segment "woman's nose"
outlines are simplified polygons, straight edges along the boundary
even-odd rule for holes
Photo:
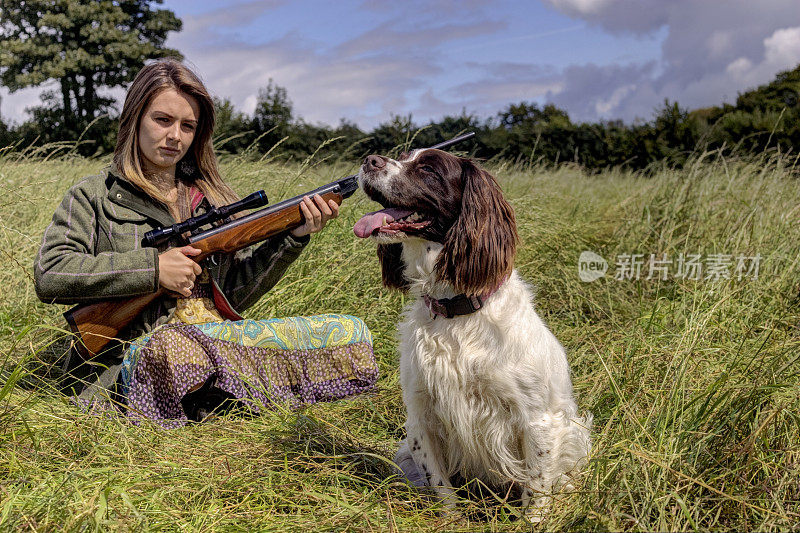
[[[179,140],[180,138],[180,124],[177,122],[174,124],[168,129],[167,134],[168,138],[172,140]]]

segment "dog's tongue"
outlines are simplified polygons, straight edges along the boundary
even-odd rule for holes
[[[360,238],[366,238],[370,236],[374,230],[381,227],[385,222],[390,223],[396,220],[410,215],[412,211],[395,208],[389,208],[364,215],[355,225],[353,229],[356,236]]]

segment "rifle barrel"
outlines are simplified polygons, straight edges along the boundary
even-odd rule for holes
[[[430,147],[432,149],[443,149],[452,145],[468,139],[473,137],[476,135],[475,132],[469,132],[462,135],[456,137],[447,141],[442,142]]]

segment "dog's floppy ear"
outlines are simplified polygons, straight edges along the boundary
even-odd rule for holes
[[[471,296],[494,290],[511,272],[518,238],[513,210],[503,197],[500,187],[493,176],[468,159],[462,159],[462,202],[460,215],[445,237],[444,247],[437,261],[436,268],[439,278],[452,284],[456,290]]]
[[[402,243],[394,243],[392,244],[379,244],[377,248],[377,254],[381,265],[383,285],[387,287],[401,290],[405,292],[409,289],[409,281],[403,276],[404,265],[402,258]]]

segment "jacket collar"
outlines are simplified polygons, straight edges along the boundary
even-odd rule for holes
[[[162,226],[170,226],[175,223],[174,219],[164,206],[151,198],[143,191],[118,174],[111,166],[107,170],[107,177],[108,199],[112,202],[132,210],[155,221]]]

